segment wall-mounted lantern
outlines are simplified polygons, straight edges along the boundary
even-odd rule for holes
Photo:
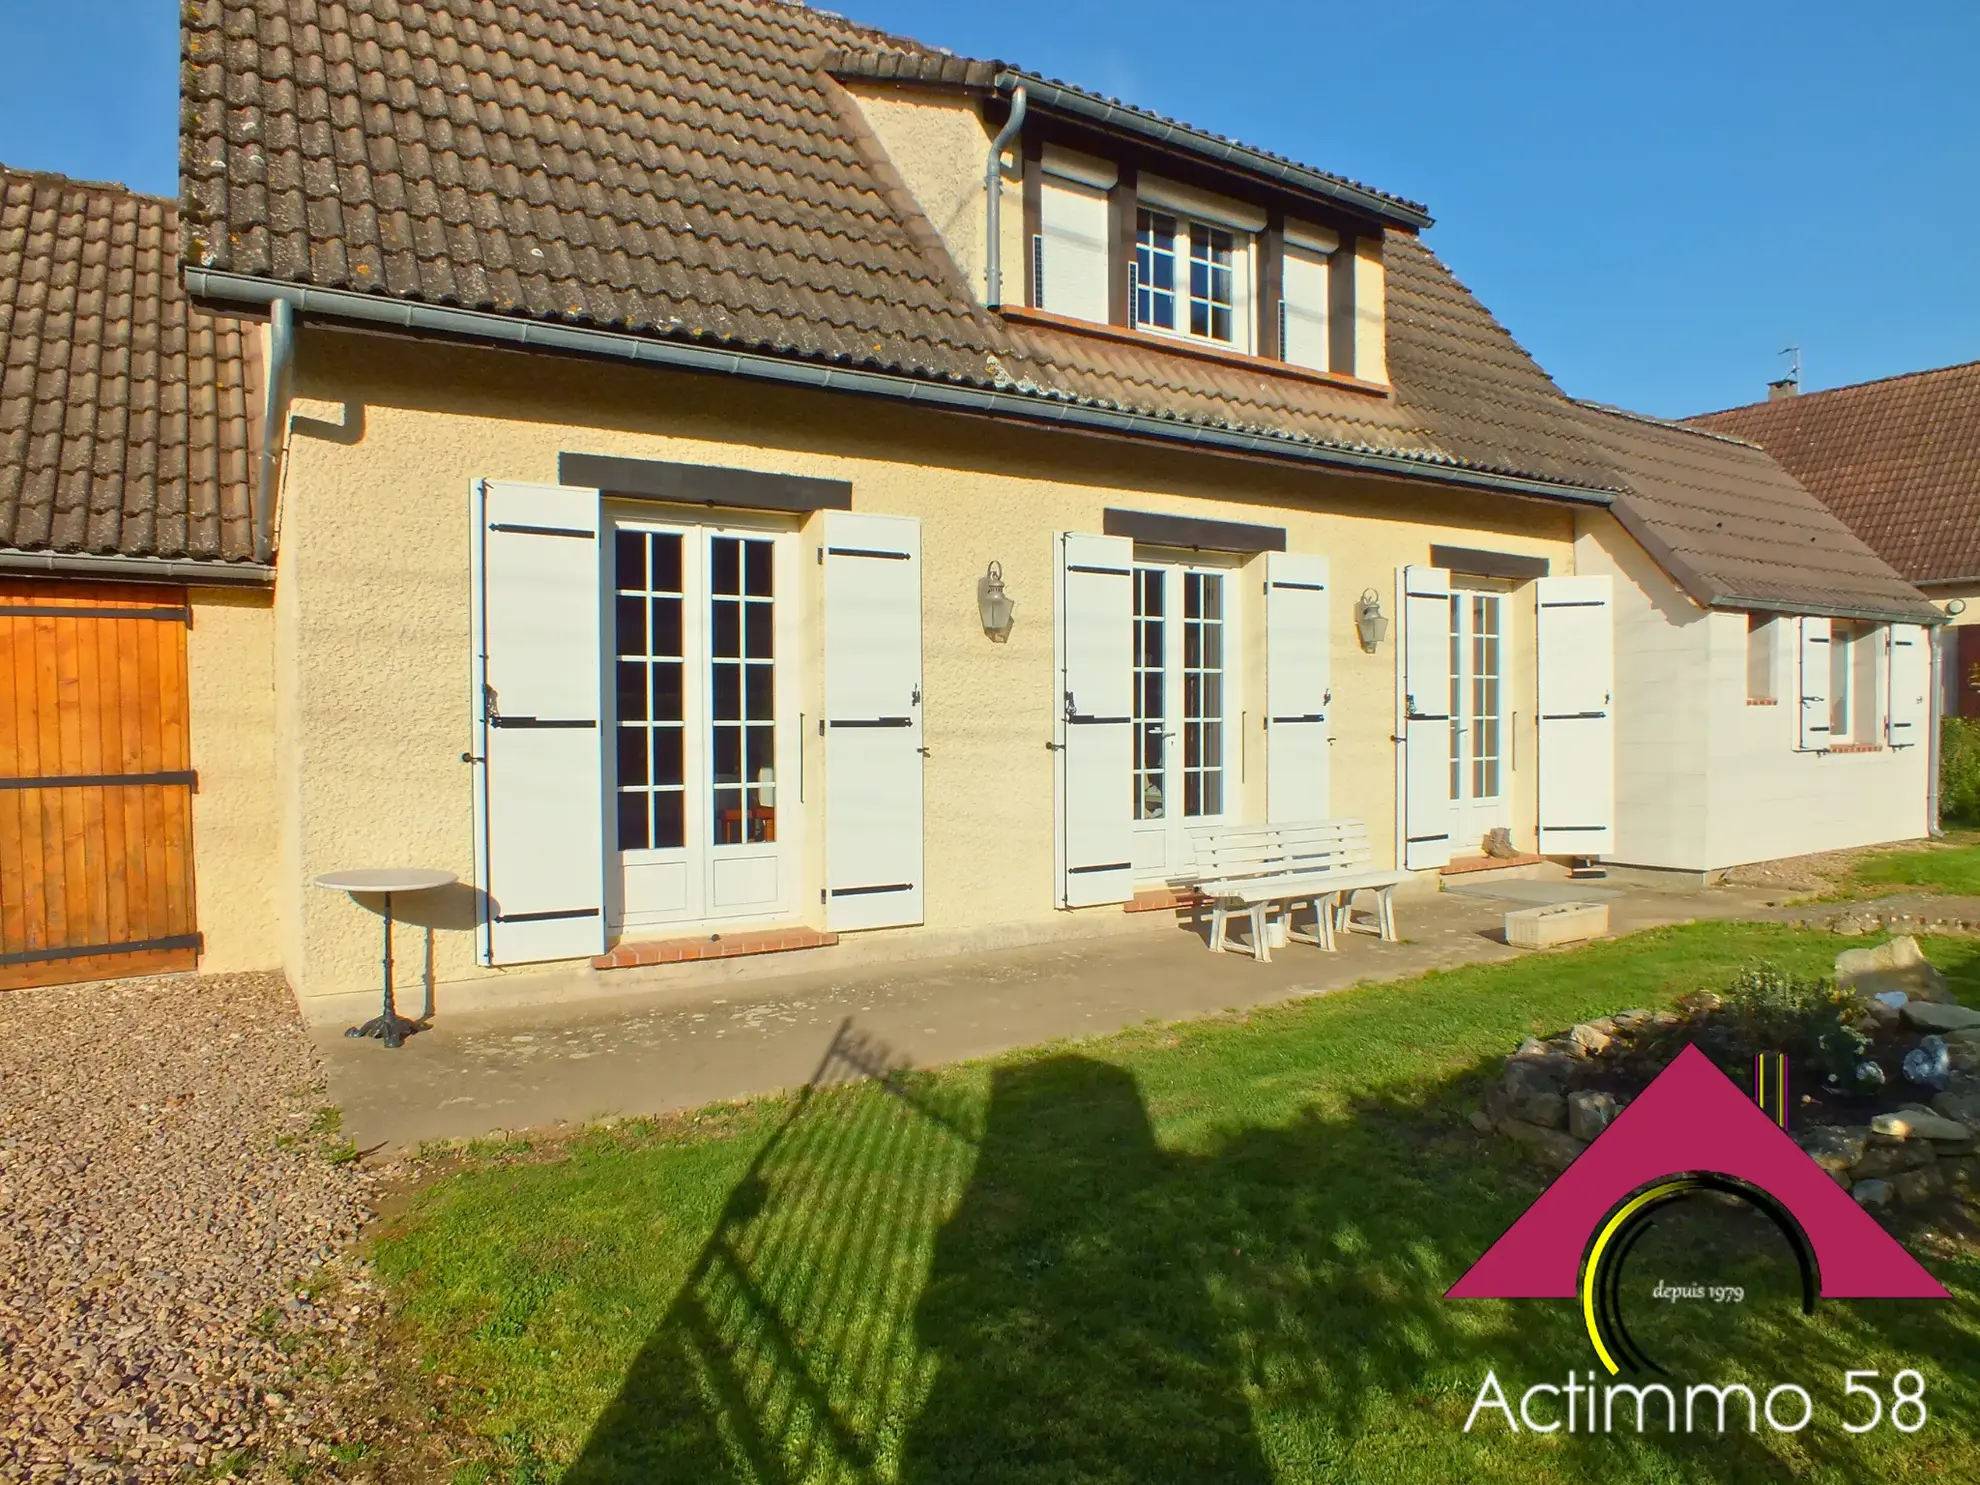
[[[1382,611],[1379,595],[1372,587],[1364,591],[1358,603],[1355,621],[1364,653],[1374,654],[1389,631],[1390,620]]]
[[[1014,623],[1014,603],[1005,592],[1001,563],[992,560],[985,574],[979,577],[977,586],[980,617],[983,629],[994,642],[1003,643],[1007,641]]]
[[[1944,612],[1950,617],[1957,618],[1966,611],[1967,606],[1964,600],[1957,598],[1953,598],[1944,605]]]

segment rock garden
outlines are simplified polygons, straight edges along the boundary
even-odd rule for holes
[[[1909,936],[1874,947],[1840,953],[1832,979],[1801,979],[1766,965],[1748,969],[1720,990],[1687,994],[1669,1011],[1630,1010],[1576,1025],[1548,1039],[1529,1038],[1509,1058],[1473,1123],[1517,1143],[1534,1161],[1564,1169],[1687,1044],[1695,1044],[1742,1087],[1750,1084],[1757,1053],[1786,1053],[1790,1071],[1790,1133],[1865,1209],[1926,1208],[1980,1193],[1980,1013],[1955,1003],[1942,977]]]

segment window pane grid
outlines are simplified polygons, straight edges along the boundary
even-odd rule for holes
[[[1223,578],[1217,573],[1184,572],[1183,636],[1183,743],[1184,815],[1188,818],[1223,814],[1223,706],[1224,652]]]
[[[1472,598],[1472,721],[1471,737],[1472,797],[1491,798],[1500,793],[1500,762],[1501,644],[1499,630],[1500,603],[1496,598],[1480,596]]]
[[[1167,698],[1165,691],[1166,674],[1165,573],[1160,568],[1135,568],[1134,585],[1134,819],[1164,819],[1167,787],[1164,752]]]
[[[1135,324],[1171,330],[1177,328],[1176,303],[1176,251],[1177,221],[1173,216],[1140,208],[1134,268]]]
[[[775,841],[774,595],[772,589],[772,544],[769,540],[717,536],[710,539],[710,722],[712,801],[712,843],[719,845]]]
[[[685,845],[684,698],[682,538],[676,534],[621,530],[615,534],[615,687],[617,700],[616,759],[618,849],[631,850],[676,848]]]
[[[1231,232],[1199,222],[1190,223],[1190,334],[1228,343],[1234,339],[1234,237]]]
[[[1449,745],[1449,798],[1455,802],[1463,798],[1464,725],[1463,720],[1463,596],[1454,594],[1450,599],[1448,727]]]

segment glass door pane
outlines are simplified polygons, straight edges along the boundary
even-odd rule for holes
[[[1224,630],[1223,575],[1215,573],[1185,572],[1183,630],[1183,771],[1185,817],[1214,816],[1224,813],[1223,733],[1224,729]]]
[[[719,846],[776,840],[775,777],[773,542],[768,539],[716,536],[710,538],[710,714],[713,798],[712,843]]]
[[[1501,793],[1500,779],[1502,682],[1501,669],[1502,650],[1500,624],[1502,601],[1498,595],[1476,594],[1470,596],[1471,610],[1471,798],[1492,799]]]
[[[1137,567],[1134,576],[1134,818],[1141,821],[1165,818],[1167,794],[1165,751],[1167,717],[1166,658],[1167,635],[1165,617],[1166,573],[1160,568]]]
[[[685,747],[682,537],[678,534],[622,529],[615,532],[616,779],[618,848],[622,851],[675,848],[685,845]]]

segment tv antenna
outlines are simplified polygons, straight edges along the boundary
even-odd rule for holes
[[[1788,346],[1778,353],[1778,356],[1792,356],[1791,368],[1784,379],[1798,388],[1802,377],[1801,348],[1797,346]]]

